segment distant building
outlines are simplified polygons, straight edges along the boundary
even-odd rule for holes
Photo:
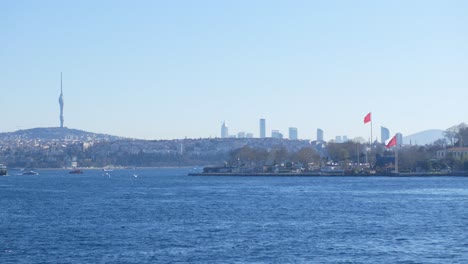
[[[292,140],[297,140],[298,138],[298,133],[297,128],[293,127],[290,127],[289,130],[289,139]]]
[[[324,131],[321,129],[317,129],[317,141],[319,142],[323,142],[324,140]]]
[[[382,144],[386,144],[386,141],[390,139],[390,132],[388,128],[381,126],[381,142]]]
[[[237,138],[245,138],[246,137],[245,132],[239,132],[237,136]]]
[[[403,144],[403,134],[401,133],[396,133],[397,144],[398,146],[402,146]]]
[[[342,141],[343,143],[348,142],[348,138],[346,135],[342,137]]]
[[[253,133],[246,133],[245,136],[247,138],[253,138]]]
[[[272,138],[283,139],[283,134],[278,131],[280,130],[272,130],[271,138],[272,136]]]
[[[265,138],[266,136],[266,120],[262,118],[261,120],[260,118],[260,138]]]
[[[467,157],[468,157],[468,147],[453,147],[455,148],[451,148],[437,151],[437,158],[441,159],[446,157],[449,156],[453,157],[453,158],[461,160]]]
[[[342,140],[341,136],[336,136],[335,138],[335,142],[338,143],[342,143]]]
[[[223,121],[221,128],[221,138],[227,138],[229,137],[228,128],[225,121]]]

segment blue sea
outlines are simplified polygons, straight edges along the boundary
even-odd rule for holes
[[[98,170],[87,170],[81,175],[72,175],[60,170],[39,170],[39,175],[31,176],[15,175],[16,171],[10,171],[10,177],[0,177],[0,263],[468,263],[468,177],[218,177],[186,176],[190,172],[197,172],[194,168],[171,169],[117,170],[106,173]]]

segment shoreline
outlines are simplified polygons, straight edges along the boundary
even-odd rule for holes
[[[458,173],[412,173],[374,174],[356,174],[350,175],[339,173],[334,174],[332,173],[188,173],[188,176],[214,176],[212,177],[221,176],[244,177],[468,177],[468,174]]]

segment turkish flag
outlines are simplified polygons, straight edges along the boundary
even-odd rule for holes
[[[364,118],[364,124],[365,124],[371,121],[371,112],[369,112]]]
[[[393,146],[397,145],[397,139],[396,135],[386,144],[386,148],[389,148]]]

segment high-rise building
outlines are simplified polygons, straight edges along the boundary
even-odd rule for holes
[[[336,136],[335,139],[335,143],[342,143],[342,137],[340,136]]]
[[[297,140],[298,138],[298,133],[297,128],[293,127],[290,127],[289,130],[289,139],[292,140]]]
[[[401,133],[396,133],[397,145],[398,146],[402,146],[403,144],[403,134]]]
[[[266,120],[262,118],[261,120],[260,118],[260,138],[265,138],[266,136]]]
[[[386,142],[390,137],[390,132],[388,128],[381,126],[381,143],[383,144],[387,143]]]
[[[317,136],[316,140],[319,142],[323,142],[324,140],[324,134],[323,130],[318,128],[317,131]]]
[[[61,92],[59,97],[60,113],[60,127],[63,128],[64,126],[64,118],[63,113],[64,103],[63,96],[62,79],[62,72],[61,75]]]
[[[279,132],[279,130],[272,130],[271,138],[272,136],[272,138],[283,139],[283,137],[282,133]]]
[[[229,137],[228,128],[225,121],[223,121],[221,128],[221,138],[227,138]]]
[[[345,134],[343,137],[342,135],[342,142],[344,143],[348,142],[348,138]]]

